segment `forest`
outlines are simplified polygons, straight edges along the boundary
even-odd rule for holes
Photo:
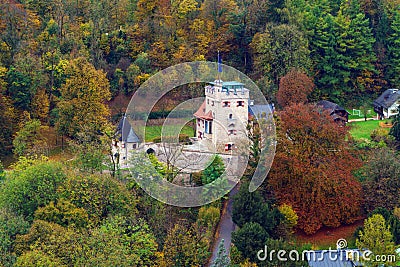
[[[351,125],[340,126],[313,104],[320,100],[329,100],[341,105],[362,110],[372,109],[372,101],[388,88],[400,88],[400,0],[72,0],[0,0],[0,266],[276,266],[283,263],[258,261],[256,254],[266,243],[270,248],[303,250],[322,247],[308,242],[298,242],[299,234],[309,235],[358,223],[358,227],[350,237],[352,247],[367,247],[377,254],[390,253],[400,245],[400,115],[390,120],[391,130],[375,129],[368,138],[353,138]],[[216,61],[219,53],[223,63],[241,71],[255,81],[269,102],[274,103],[277,140],[275,160],[265,182],[257,191],[250,193],[247,188],[260,156],[260,136],[256,129],[249,129],[250,159],[238,193],[234,198],[232,218],[238,229],[233,232],[230,253],[221,246],[216,261],[208,265],[215,242],[217,228],[227,197],[199,208],[178,208],[161,203],[146,194],[135,182],[132,175],[117,168],[110,146],[118,123],[135,91],[154,74],[174,64],[193,61]],[[167,97],[151,112],[155,119],[162,118],[177,102],[202,91],[190,86]],[[217,180],[225,166],[217,158],[204,170],[193,175],[197,186]],[[169,169],[154,156],[148,155],[159,173],[168,180]],[[305,266],[305,262],[291,262],[283,266]],[[378,239],[385,245],[375,245]]]

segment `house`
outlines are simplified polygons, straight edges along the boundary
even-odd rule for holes
[[[125,115],[120,121],[117,128],[113,142],[113,154],[115,158],[120,160],[120,163],[126,164],[129,156],[129,152],[133,149],[137,149],[140,144],[140,139],[135,132],[132,127]]]
[[[363,266],[360,260],[362,259],[362,252],[357,249],[340,249],[336,250],[329,250],[307,251],[306,255],[308,263],[310,267],[361,267]]]
[[[210,141],[218,151],[229,151],[238,147],[234,144],[240,143],[247,139],[247,131],[246,127],[249,121],[249,116],[256,116],[258,119],[271,113],[271,107],[268,105],[254,105],[250,98],[250,93],[243,83],[235,81],[229,81],[225,82],[221,80],[216,80],[205,87],[205,99],[201,106],[194,114],[196,121],[196,136],[199,141]]]
[[[345,109],[334,103],[330,101],[324,100],[322,100],[318,102],[317,105],[318,106],[322,107],[322,109],[328,111],[330,115],[333,119],[336,122],[345,125],[348,121],[349,112],[345,110]]]
[[[400,90],[398,89],[388,89],[379,96],[373,103],[374,107],[374,111],[378,114],[379,119],[384,119],[389,118],[398,114],[398,108],[400,104]]]

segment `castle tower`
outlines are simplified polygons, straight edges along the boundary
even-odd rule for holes
[[[210,140],[217,149],[228,151],[234,149],[236,144],[247,137],[246,126],[248,122],[249,98],[249,90],[245,88],[245,85],[239,82],[233,81],[224,82],[220,80],[216,80],[205,87],[205,100],[199,109],[194,115],[196,118],[196,135],[199,140]]]

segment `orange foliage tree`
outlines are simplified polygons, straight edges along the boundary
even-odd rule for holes
[[[302,71],[294,69],[291,69],[287,74],[280,79],[279,85],[279,89],[276,96],[279,106],[284,107],[293,103],[304,103],[307,101],[307,97],[313,90],[315,86],[312,79],[309,77]]]
[[[298,228],[309,234],[314,233],[323,226],[336,227],[345,224],[354,222],[359,217],[361,202],[361,186],[351,173],[362,163],[354,157],[346,145],[347,127],[342,127],[335,123],[328,113],[321,110],[317,106],[309,104],[292,104],[279,113],[277,136],[278,140],[277,149],[273,165],[268,177],[268,184],[280,203],[291,204],[298,216]]]

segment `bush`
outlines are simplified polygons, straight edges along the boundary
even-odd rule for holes
[[[44,206],[57,199],[59,195],[57,190],[66,178],[64,173],[60,164],[51,162],[36,162],[35,165],[21,167],[27,162],[20,161],[21,163],[16,165],[14,170],[8,175],[0,189],[0,207],[7,208],[19,215],[23,215],[28,221],[33,221],[33,217],[34,213],[39,206]]]

